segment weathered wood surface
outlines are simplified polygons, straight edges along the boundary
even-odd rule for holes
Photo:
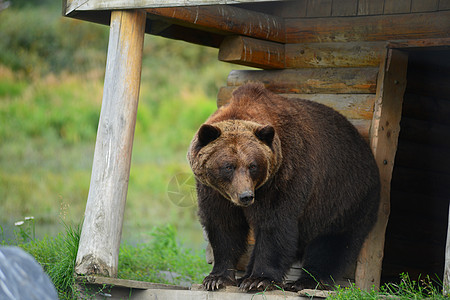
[[[445,255],[445,266],[443,282],[443,291],[445,295],[450,295],[450,208],[449,206],[449,211],[447,237]]]
[[[448,38],[450,30],[450,11],[442,11],[438,12],[411,14],[385,15],[365,17],[357,17],[347,18],[343,17],[327,18],[318,18],[286,19],[285,23],[286,33],[286,43],[303,43],[336,42],[375,41],[432,38]]]
[[[407,54],[398,50],[388,50],[385,61],[381,66],[378,78],[378,82],[374,115],[372,123],[371,136],[371,145],[380,173],[381,186],[380,201],[380,205],[377,223],[367,238],[359,255],[356,269],[355,278],[356,283],[361,289],[368,290],[373,286],[379,287],[380,281],[386,229],[390,211],[390,186],[392,177],[392,173],[400,128],[400,123],[402,111],[402,102],[403,96],[406,86],[406,76],[408,60]]]
[[[68,14],[75,10],[107,10],[130,9],[157,7],[171,7],[190,6],[205,5],[228,4],[236,4],[248,2],[282,1],[280,0],[140,0],[136,1],[122,0],[63,0],[63,14],[67,15]]]
[[[310,68],[353,67],[378,67],[381,61],[382,55],[385,50],[385,42],[354,42],[352,43],[308,43],[286,44],[285,48],[286,58],[286,68]]]
[[[195,7],[161,8],[149,8],[145,10],[150,14],[149,17],[156,16],[163,17],[170,20],[176,24],[182,24],[198,28],[202,28],[207,31],[218,32],[228,34],[243,35],[265,40],[277,42],[285,42],[285,37],[284,20],[278,17],[231,6],[199,6]]]
[[[281,94],[279,95],[292,100],[299,99],[304,99],[323,104],[331,107],[350,119],[359,119],[372,120],[375,98],[375,94]],[[228,103],[231,98],[232,91],[235,88],[220,88],[217,98],[217,103],[218,107],[222,106]]]
[[[229,36],[224,39],[220,46],[218,58],[222,61],[232,63],[254,67],[258,67],[266,69],[281,69],[285,68],[285,48],[284,44],[272,42],[241,36]]]
[[[111,23],[103,98],[94,156],[90,187],[83,226],[78,251],[75,270],[77,274],[97,274],[113,277],[117,276],[118,256],[128,184],[131,156],[139,93],[145,22],[145,11],[114,11],[111,16]]]
[[[301,300],[311,299],[312,296],[317,299],[324,298],[329,295],[327,292],[308,290],[304,290],[301,295],[296,293],[285,291],[275,290],[262,293],[249,293],[240,291],[237,287],[230,286],[220,290],[212,292],[203,290],[199,284],[194,284],[189,291],[182,287],[164,285],[124,280],[120,280],[119,284],[112,283],[106,278],[101,279],[95,278],[95,282],[78,282],[77,287],[80,297],[85,297],[82,299],[105,299],[117,300],[121,299],[140,300],[147,300],[152,299],[157,300],[170,300],[174,299],[193,300],[258,300],[262,299],[271,300],[280,300],[284,299]]]
[[[261,82],[269,89],[276,93],[284,94],[297,93],[303,94],[316,93],[322,93],[326,94],[339,93],[349,94],[353,93],[358,94],[370,94],[375,93],[378,68],[332,68],[312,69],[264,70],[235,70],[229,73],[227,82],[228,86],[239,86],[249,82]]]

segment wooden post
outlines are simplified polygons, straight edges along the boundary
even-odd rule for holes
[[[371,133],[371,145],[380,173],[381,184],[380,205],[377,222],[374,228],[367,238],[359,255],[355,276],[355,280],[358,287],[364,290],[370,290],[374,285],[377,289],[380,284],[381,270],[384,251],[385,233],[390,212],[390,186],[400,127],[403,97],[406,86],[406,77],[408,57],[407,53],[397,50],[389,49],[379,72],[374,116],[373,117]]]
[[[112,11],[110,33],[102,105],[95,149],[90,186],[85,215],[76,262],[75,270],[77,274],[96,274],[113,277],[117,277],[118,256],[128,184],[132,148],[135,126],[139,92],[146,13],[142,11]]]
[[[449,296],[450,294],[450,206],[449,208],[448,228],[447,235],[446,247],[445,258],[445,266],[443,284],[443,291],[444,295]]]

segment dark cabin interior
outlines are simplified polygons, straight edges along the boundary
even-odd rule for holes
[[[444,271],[446,240],[450,193],[450,50],[440,50],[410,50],[407,73],[407,85],[404,97],[400,132],[391,185],[391,211],[386,233],[385,250],[382,271],[382,282],[398,282],[400,273],[408,273],[412,281],[428,276],[442,280]]]

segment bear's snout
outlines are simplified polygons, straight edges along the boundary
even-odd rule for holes
[[[239,201],[242,206],[248,206],[252,204],[254,200],[254,193],[251,191],[244,191],[244,192],[238,195]]]

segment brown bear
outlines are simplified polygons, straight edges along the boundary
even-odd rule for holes
[[[246,251],[250,227],[256,241],[244,276],[238,283],[243,291],[264,289],[273,283],[282,284],[287,271],[294,262],[302,261],[303,272],[296,282],[284,285],[286,289],[297,290],[316,287],[318,283],[331,283],[350,263],[354,262],[365,238],[375,223],[379,204],[380,183],[378,169],[369,146],[350,122],[343,116],[329,107],[307,100],[293,100],[284,98],[269,91],[261,84],[247,84],[236,89],[229,104],[218,109],[200,128],[192,140],[187,156],[197,182],[199,216],[213,250],[214,264],[212,271],[203,281],[204,289],[215,290],[227,285],[236,285],[235,269],[239,259]]]

